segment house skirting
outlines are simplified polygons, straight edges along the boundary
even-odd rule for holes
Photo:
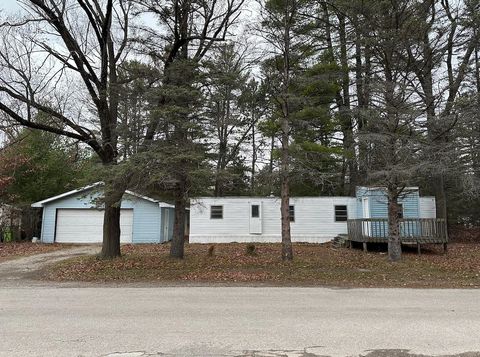
[[[202,244],[215,243],[281,243],[281,235],[250,234],[244,235],[194,235],[190,234],[189,243],[198,243]],[[311,243],[325,243],[333,240],[335,236],[331,235],[292,235],[292,242]]]

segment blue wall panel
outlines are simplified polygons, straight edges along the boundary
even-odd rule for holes
[[[133,243],[161,243],[162,210],[157,203],[133,196],[125,194],[120,208],[129,209],[133,209]],[[98,189],[93,189],[86,191],[77,193],[77,194],[46,203],[43,209],[43,216],[41,236],[42,242],[49,243],[54,243],[57,209],[90,209],[96,207],[96,200],[101,194]],[[173,231],[173,223],[170,230]]]
[[[388,201],[385,189],[379,188],[375,188],[359,187],[357,190],[357,209],[358,217],[365,218],[363,214],[362,199],[364,197],[368,197],[369,201],[370,219],[379,218],[388,219]],[[419,190],[416,188],[404,192],[399,198],[398,202],[403,205],[403,218],[420,218]],[[380,237],[388,235],[388,224],[381,222],[373,222],[369,224],[369,231],[371,236],[376,237]],[[414,224],[410,224],[400,223],[400,232],[402,236],[416,235],[420,229]]]

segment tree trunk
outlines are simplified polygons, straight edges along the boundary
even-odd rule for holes
[[[434,185],[436,202],[436,217],[445,219],[448,226],[448,217],[447,202],[447,198],[445,186],[445,176],[442,172],[435,175],[433,185]]]
[[[285,165],[288,171],[288,168],[288,159],[288,151],[282,149],[282,161],[281,204],[281,226],[282,248],[282,260],[293,260],[293,250],[291,241],[290,222],[289,205],[290,207],[289,192],[289,180],[288,173],[285,169]],[[286,156],[284,152],[287,152]]]
[[[275,135],[272,135],[270,138],[270,148],[269,165],[268,163],[269,170],[269,174],[272,175],[273,173],[274,154],[275,146]]]
[[[256,141],[255,124],[255,117],[253,109],[252,112],[252,153],[251,174],[251,178],[250,187],[252,195],[255,191],[255,179],[256,171],[257,151],[256,144],[255,139]]]
[[[372,73],[371,72],[371,51],[368,45],[365,45],[364,51],[364,63],[362,63],[362,49],[361,24],[357,22],[356,25],[356,78],[358,103],[357,118],[357,132],[362,133],[367,126],[368,116],[368,110],[370,106],[370,85]],[[369,166],[368,145],[365,139],[361,135],[357,144],[358,148],[357,161],[358,163],[355,181],[355,185],[362,185],[368,183],[368,168]]]
[[[183,259],[184,255],[185,226],[186,204],[185,195],[186,179],[182,177],[176,187],[175,194],[175,214],[174,221],[173,236],[170,249],[170,256],[174,258]]]
[[[402,252],[401,247],[400,233],[399,226],[399,215],[398,196],[396,192],[391,192],[394,190],[389,190],[388,195],[388,227],[389,231],[388,242],[388,256],[390,261],[395,262],[400,261]]]
[[[284,58],[283,69],[282,108],[283,114],[281,122],[282,135],[281,136],[281,143],[282,147],[281,154],[281,168],[280,172],[281,176],[281,226],[282,248],[282,260],[293,260],[293,252],[291,240],[290,224],[289,203],[290,194],[289,189],[290,161],[289,141],[290,137],[290,109],[289,105],[290,77],[290,52],[291,30],[291,19],[295,10],[290,8],[289,2],[285,3],[284,26],[284,47],[283,60]]]
[[[437,140],[436,136],[438,131],[435,124],[436,120],[435,102],[433,73],[434,69],[434,52],[431,46],[429,34],[426,31],[423,40],[423,60],[417,65],[419,68],[416,72],[424,93],[423,98],[426,109],[427,123],[427,130],[430,141],[433,143]],[[432,184],[436,200],[436,217],[447,219],[446,206],[446,195],[444,181],[444,176],[442,172],[434,173]]]
[[[227,142],[222,140],[219,145],[219,149],[216,167],[216,171],[214,191],[214,196],[219,197],[224,195],[224,178],[225,170],[227,165],[226,161],[227,151]]]
[[[293,260],[293,252],[291,240],[290,222],[289,205],[290,207],[289,176],[289,164],[290,160],[289,143],[289,134],[290,128],[288,118],[284,117],[282,120],[282,132],[281,143],[282,147],[281,154],[281,224],[282,250],[282,260]],[[286,103],[284,105],[284,112],[288,113],[288,107]]]
[[[355,193],[355,188],[357,180],[357,166],[355,152],[355,144],[353,130],[353,123],[351,110],[350,83],[347,42],[345,15],[340,12],[337,15],[339,22],[340,56],[340,60],[342,71],[342,85],[341,105],[339,108],[340,116],[342,124],[342,129],[344,140],[343,146],[345,151],[344,156],[346,160],[346,168],[348,168],[349,183],[348,190],[345,189],[346,174],[344,174],[342,178],[342,188],[343,194],[353,196]]]
[[[103,232],[103,240],[102,249],[100,255],[101,258],[108,259],[116,258],[121,256],[120,243],[120,236],[121,232],[120,227],[120,222],[121,202],[124,192],[114,187],[109,187],[105,185],[104,195],[105,203],[104,215]]]

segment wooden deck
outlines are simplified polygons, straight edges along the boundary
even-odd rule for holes
[[[400,219],[400,232],[401,242],[405,244],[417,244],[420,253],[420,244],[443,244],[445,252],[446,251],[448,240],[448,236],[446,222],[444,219],[415,219],[408,218],[404,219]],[[347,221],[348,231],[348,240],[351,242],[362,242],[366,251],[366,243],[388,243],[388,219],[354,219]]]

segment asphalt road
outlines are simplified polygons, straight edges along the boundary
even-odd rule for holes
[[[303,356],[373,356],[454,355],[469,352],[461,356],[480,356],[474,351],[480,351],[480,290],[346,289],[302,288],[195,287],[127,288],[123,287],[91,288],[30,286],[25,288],[11,287],[0,288],[0,356],[116,356]]]

